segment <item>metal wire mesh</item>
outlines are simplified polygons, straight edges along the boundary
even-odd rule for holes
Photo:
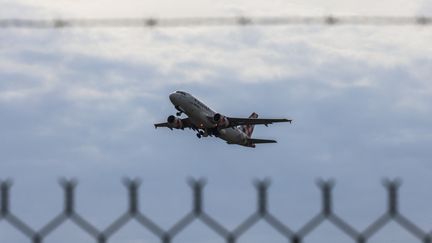
[[[9,205],[11,183],[10,180],[0,181],[0,194],[1,198],[0,213],[0,220],[4,220],[30,239],[34,243],[40,243],[68,219],[75,224],[83,231],[91,236],[99,243],[104,243],[127,223],[131,220],[135,220],[142,226],[159,238],[162,243],[169,243],[195,220],[200,220],[203,224],[216,233],[228,243],[234,243],[247,231],[260,220],[264,221],[282,235],[290,242],[299,243],[326,220],[339,229],[356,243],[365,243],[375,234],[387,224],[393,220],[409,233],[418,238],[419,242],[431,243],[431,234],[423,230],[400,213],[398,207],[398,189],[401,184],[399,180],[385,180],[383,184],[387,190],[388,196],[388,204],[387,211],[362,231],[356,229],[340,217],[333,211],[332,202],[332,190],[334,186],[334,180],[319,180],[317,184],[322,193],[322,210],[297,231],[292,229],[283,223],[269,211],[267,201],[267,193],[270,183],[268,179],[253,182],[257,192],[257,209],[239,225],[233,229],[228,229],[218,222],[211,216],[205,212],[203,202],[203,189],[206,181],[202,179],[192,179],[188,181],[193,193],[193,203],[191,211],[178,221],[169,229],[162,228],[140,211],[138,200],[138,191],[140,183],[138,179],[127,179],[123,181],[128,191],[129,204],[127,210],[105,229],[99,229],[92,225],[75,210],[74,197],[74,190],[77,184],[76,180],[67,180],[63,179],[59,182],[64,191],[64,210],[38,230],[33,229],[11,212]]]
[[[23,18],[0,19],[0,28],[33,28],[37,29],[56,28],[72,28],[109,27],[179,27],[222,26],[248,26],[252,25],[269,26],[292,25],[361,25],[382,26],[395,25],[393,26],[416,25],[429,26],[432,22],[432,17],[428,16],[333,16],[292,16],[270,17],[249,17],[245,16],[235,17],[202,17],[166,18],[103,18],[99,19],[93,18],[71,19],[21,19]]]

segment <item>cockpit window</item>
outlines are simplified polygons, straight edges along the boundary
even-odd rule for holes
[[[186,96],[188,94],[185,92],[181,91],[177,91],[175,92]]]

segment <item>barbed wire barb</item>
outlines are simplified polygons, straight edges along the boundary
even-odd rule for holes
[[[384,26],[403,26],[412,25],[427,26],[432,23],[432,16],[343,16],[329,15],[327,16],[275,16],[259,17],[255,16],[221,17],[188,17],[166,18],[139,17],[133,18],[78,18],[35,19],[13,18],[6,18],[0,19],[0,28],[56,29],[77,28],[116,28],[120,27],[129,28],[146,28],[189,27],[233,26],[245,27],[246,26],[266,26],[299,25],[326,25],[330,26],[349,25]]]

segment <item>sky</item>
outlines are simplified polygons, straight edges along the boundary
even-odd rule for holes
[[[40,229],[63,209],[63,193],[58,183],[59,178],[77,178],[76,210],[99,230],[105,228],[127,210],[127,192],[121,181],[124,177],[141,178],[140,195],[140,210],[164,229],[168,229],[192,208],[191,190],[186,182],[188,178],[207,178],[204,193],[205,211],[228,229],[233,229],[256,210],[256,192],[253,185],[255,179],[270,178],[269,210],[292,229],[297,230],[321,210],[321,196],[315,180],[333,178],[336,182],[333,192],[335,213],[361,232],[386,211],[387,200],[382,178],[401,178],[400,211],[428,233],[432,227],[429,203],[432,197],[428,186],[431,182],[432,105],[432,84],[428,81],[432,75],[432,28],[423,26],[318,26],[155,28],[151,29],[125,28],[39,30],[29,29],[0,29],[0,180],[12,179],[11,211],[34,229]],[[16,1],[0,0],[1,18],[75,18],[132,17],[239,16],[328,15],[405,16],[432,15],[432,1],[340,1],[226,1],[187,0],[179,2],[165,1],[105,0],[85,1],[53,0],[37,1],[20,0]],[[168,98],[169,92],[186,90],[215,110],[228,116],[248,116],[255,111],[262,117],[286,117],[294,120],[293,124],[280,124],[255,128],[254,137],[279,140],[277,144],[258,146],[254,149],[231,145],[214,138],[197,139],[193,131],[154,129],[153,124],[162,121],[176,112]],[[221,238],[199,222],[195,222],[174,238],[174,242],[224,242]],[[109,242],[141,243],[160,241],[132,221],[112,237]],[[96,242],[68,221],[47,237],[44,242]],[[261,222],[241,236],[238,242],[288,242],[278,232]],[[329,223],[325,223],[305,238],[305,242],[354,242]],[[368,242],[421,242],[392,223],[371,238]],[[31,242],[7,223],[0,221],[0,242]]]

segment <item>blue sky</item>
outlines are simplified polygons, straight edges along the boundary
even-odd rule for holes
[[[430,27],[328,27],[298,26],[282,27],[143,29],[89,29],[47,30],[3,29],[0,38],[0,110],[2,138],[0,142],[0,179],[13,178],[12,211],[34,228],[39,229],[62,210],[62,193],[57,181],[59,177],[78,178],[77,211],[101,230],[126,210],[126,191],[120,180],[125,176],[141,178],[140,203],[142,211],[165,229],[169,228],[191,208],[191,192],[186,182],[187,177],[206,177],[208,182],[205,191],[205,208],[211,215],[232,230],[256,209],[253,179],[269,177],[273,180],[269,192],[270,211],[296,231],[320,210],[320,193],[315,184],[316,178],[334,178],[337,182],[334,192],[335,212],[360,231],[385,212],[386,192],[381,184],[381,178],[404,178],[401,190],[401,211],[426,231],[430,230],[432,222],[428,216],[431,198],[429,190],[431,167],[432,118],[431,114],[432,34]],[[181,5],[165,5],[139,1],[120,5],[114,1],[82,1],[72,4],[67,1],[46,1],[36,4],[29,1],[5,1],[2,16],[54,17],[189,16],[217,16],[297,14],[338,14],[403,15],[432,14],[430,0],[388,5],[388,1],[375,5],[368,1],[360,6],[354,2],[326,1],[289,2],[277,1],[270,5],[259,1],[236,2],[222,1],[214,6],[205,1],[190,1]],[[168,99],[168,93],[179,89],[188,91],[219,112],[231,116],[247,116],[254,111],[262,117],[290,117],[295,123],[255,128],[255,137],[277,139],[279,144],[259,146],[255,149],[232,146],[213,138],[198,140],[192,131],[154,130],[153,123],[163,121],[175,111]],[[176,238],[174,242],[223,242],[220,238],[200,224],[195,223]],[[287,242],[282,237],[261,222],[241,238],[239,242]],[[46,242],[94,242],[71,224],[65,225],[47,238]],[[113,237],[109,242],[158,242],[135,224],[130,224]],[[306,242],[353,242],[330,225],[325,224],[306,238]],[[413,237],[390,224],[369,242],[413,242]],[[0,220],[0,242],[30,242]]]

